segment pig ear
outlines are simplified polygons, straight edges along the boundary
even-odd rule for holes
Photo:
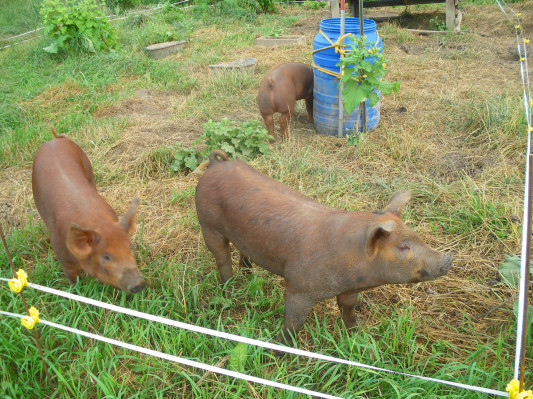
[[[99,235],[93,230],[89,229],[85,229],[81,227],[75,223],[72,223],[67,233],[66,240],[66,246],[76,258],[80,260],[84,259],[88,257],[92,251],[94,246],[99,240]]]
[[[373,258],[377,251],[377,243],[380,238],[385,237],[395,230],[397,224],[392,220],[382,222],[371,225],[367,233],[366,250],[368,257]]]
[[[411,198],[411,194],[410,191],[399,191],[394,194],[389,201],[383,212],[384,213],[390,212],[400,217],[402,211],[404,207]]]
[[[127,231],[130,236],[133,232],[135,223],[135,219],[137,211],[137,209],[139,205],[139,199],[135,198],[131,203],[129,210],[126,213],[121,219],[119,223],[119,225]]]

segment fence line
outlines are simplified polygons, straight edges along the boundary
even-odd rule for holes
[[[273,381],[218,367],[187,359],[157,351],[98,335],[70,327],[40,319],[40,323],[49,326],[113,345],[151,356],[207,371],[247,381],[269,386],[325,399],[343,399],[339,397],[289,385]],[[21,318],[25,316],[3,311],[0,311],[0,314],[8,316]]]
[[[525,350],[525,340],[527,329],[527,299],[529,270],[529,249],[531,225],[531,216],[529,212],[531,189],[530,173],[531,169],[530,159],[532,142],[531,97],[527,51],[527,44],[529,41],[524,36],[521,25],[520,14],[516,12],[510,7],[500,0],[496,0],[500,9],[509,20],[513,22],[512,17],[506,12],[505,7],[507,7],[516,20],[516,33],[517,47],[520,65],[520,71],[523,93],[524,109],[528,127],[524,187],[524,197],[522,227],[521,254],[518,308],[515,353],[514,371],[513,375],[514,379],[518,379],[520,374],[520,384],[522,387],[523,381],[523,371],[525,358],[522,356]]]
[[[148,10],[135,11],[128,13],[123,17],[115,18],[110,17],[116,17],[116,15],[110,15],[106,17],[111,18],[107,22],[111,22],[125,19],[133,15],[145,13],[146,14],[150,14],[163,8],[167,6],[166,5],[160,6],[154,8],[146,9]],[[44,26],[36,29],[13,36],[3,39],[7,41],[16,38],[30,34],[44,29]],[[25,42],[30,41],[43,35],[37,35],[37,36],[24,40],[7,45],[0,48],[2,50]],[[175,3],[170,4],[170,6],[174,6],[185,3],[187,3],[191,0],[182,0]],[[184,7],[180,7],[180,9],[188,8],[191,6],[186,6]]]
[[[351,361],[317,353],[302,350],[295,348],[254,339],[197,326],[190,324],[118,306],[78,295],[31,283],[28,283],[28,287],[41,291],[120,313],[171,326],[203,334],[265,348],[286,353],[292,354],[365,369],[399,375],[411,378],[415,378],[430,382],[438,383],[455,387],[488,394],[507,397],[507,393],[501,391],[450,381],[444,380],[391,370],[358,362]],[[0,278],[1,281],[8,281],[8,279]]]

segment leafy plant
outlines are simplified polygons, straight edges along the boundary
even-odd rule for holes
[[[177,151],[174,157],[174,161],[171,163],[170,167],[173,171],[177,171],[185,169],[191,170],[195,170],[201,162],[204,155],[199,151],[192,147],[187,148],[183,148],[180,142],[177,146]]]
[[[505,283],[511,287],[518,289],[519,287],[521,261],[519,256],[515,255],[513,256],[506,256],[506,261],[502,263],[499,267],[499,271],[504,283]],[[533,279],[533,270],[530,265],[530,274]]]
[[[349,45],[350,51],[336,64],[344,67],[344,73],[340,81],[345,85],[342,92],[345,111],[349,114],[361,103],[368,99],[370,107],[374,106],[379,100],[377,91],[381,91],[382,94],[397,93],[400,87],[400,81],[390,82],[383,80],[387,72],[384,57],[373,44],[366,41],[366,35],[361,36],[363,37],[349,36],[352,41]],[[362,73],[363,77],[361,82],[359,81]]]
[[[326,2],[325,1],[317,0],[306,0],[303,4],[305,8],[315,9],[324,8],[326,4]]]
[[[267,13],[273,12],[275,11],[274,0],[257,0],[260,10]]]
[[[364,136],[363,132],[359,132],[358,130],[353,131],[353,132],[346,136],[347,138],[347,143],[350,145],[354,146],[358,146],[362,141]]]
[[[245,368],[245,365],[248,354],[247,355],[248,349],[248,345],[247,345],[239,341],[231,352],[229,362],[229,368],[235,371],[240,372],[244,372]]]
[[[231,157],[235,157],[241,155],[248,158],[252,158],[260,154],[264,154],[268,153],[269,149],[267,142],[273,139],[262,126],[260,121],[255,120],[243,122],[239,125],[227,118],[222,118],[218,123],[211,120],[204,124],[204,132],[200,139],[204,139],[208,151],[219,148],[226,152]]]
[[[205,160],[213,149],[221,149],[227,153],[231,158],[242,156],[246,158],[253,158],[258,155],[268,153],[269,149],[267,142],[274,139],[262,126],[260,121],[253,120],[243,122],[239,124],[227,118],[223,118],[218,123],[211,120],[204,124],[204,132],[193,144],[193,146],[203,143],[205,147],[202,151],[198,151],[194,147],[184,148],[178,143],[177,152],[171,165],[171,169],[175,171],[184,170],[195,170],[204,158]]]
[[[52,43],[43,49],[47,52],[55,54],[62,50],[70,51],[74,50],[79,51],[84,51],[92,53],[99,51],[111,49],[116,43],[114,31],[107,21],[105,11],[105,4],[104,0],[43,0],[40,12],[43,18],[43,22],[46,34],[52,39]]]
[[[499,267],[499,271],[503,282],[509,286],[514,288],[518,290],[520,282],[520,275],[521,261],[518,256],[514,255],[515,256],[506,256],[506,260]],[[528,316],[528,321],[527,326],[523,326],[530,332],[533,327],[533,306],[529,304],[527,308]],[[514,304],[515,315],[518,316],[518,299]],[[531,334],[528,335],[527,343],[528,347],[531,339]],[[530,272],[532,278],[533,276],[533,270],[530,265]]]
[[[266,35],[269,36],[271,36],[275,38],[279,38],[284,35],[284,29],[282,28],[271,28]]]
[[[429,28],[430,30],[441,31],[445,31],[446,29],[446,23],[442,21],[437,17],[435,17],[429,19]]]

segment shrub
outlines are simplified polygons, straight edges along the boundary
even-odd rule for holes
[[[260,122],[255,120],[243,122],[239,125],[227,118],[223,118],[218,122],[214,122],[210,120],[204,125],[204,133],[200,138],[205,140],[207,147],[207,151],[210,152],[215,149],[219,148],[226,152],[230,157],[235,157],[242,155],[247,158],[253,158],[258,155],[267,153],[269,149],[268,145],[265,141],[273,139],[262,126]]]
[[[269,149],[267,142],[273,139],[262,126],[260,122],[255,120],[243,122],[239,124],[226,118],[222,118],[218,123],[211,120],[204,124],[204,133],[195,141],[193,145],[197,145],[201,143],[205,144],[204,150],[198,151],[193,147],[183,148],[181,144],[177,144],[177,151],[170,168],[175,171],[184,170],[192,170],[196,169],[203,159],[207,158],[212,150],[217,149],[221,149],[227,153],[232,158],[236,157],[253,158],[259,155],[268,153]]]
[[[52,43],[43,50],[54,54],[61,50],[70,51],[84,51],[92,53],[113,48],[116,43],[114,31],[107,21],[105,10],[105,4],[104,0],[43,0],[40,12],[42,16],[46,34],[52,39]]]
[[[315,9],[324,8],[326,5],[326,1],[318,0],[307,0],[303,3],[304,7],[311,9]]]

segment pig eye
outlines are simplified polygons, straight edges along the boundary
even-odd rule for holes
[[[107,253],[105,253],[101,255],[101,259],[102,263],[108,263],[112,261],[113,259],[111,255]]]
[[[410,246],[405,244],[403,244],[397,246],[397,255],[398,259],[407,259],[410,253]]]

